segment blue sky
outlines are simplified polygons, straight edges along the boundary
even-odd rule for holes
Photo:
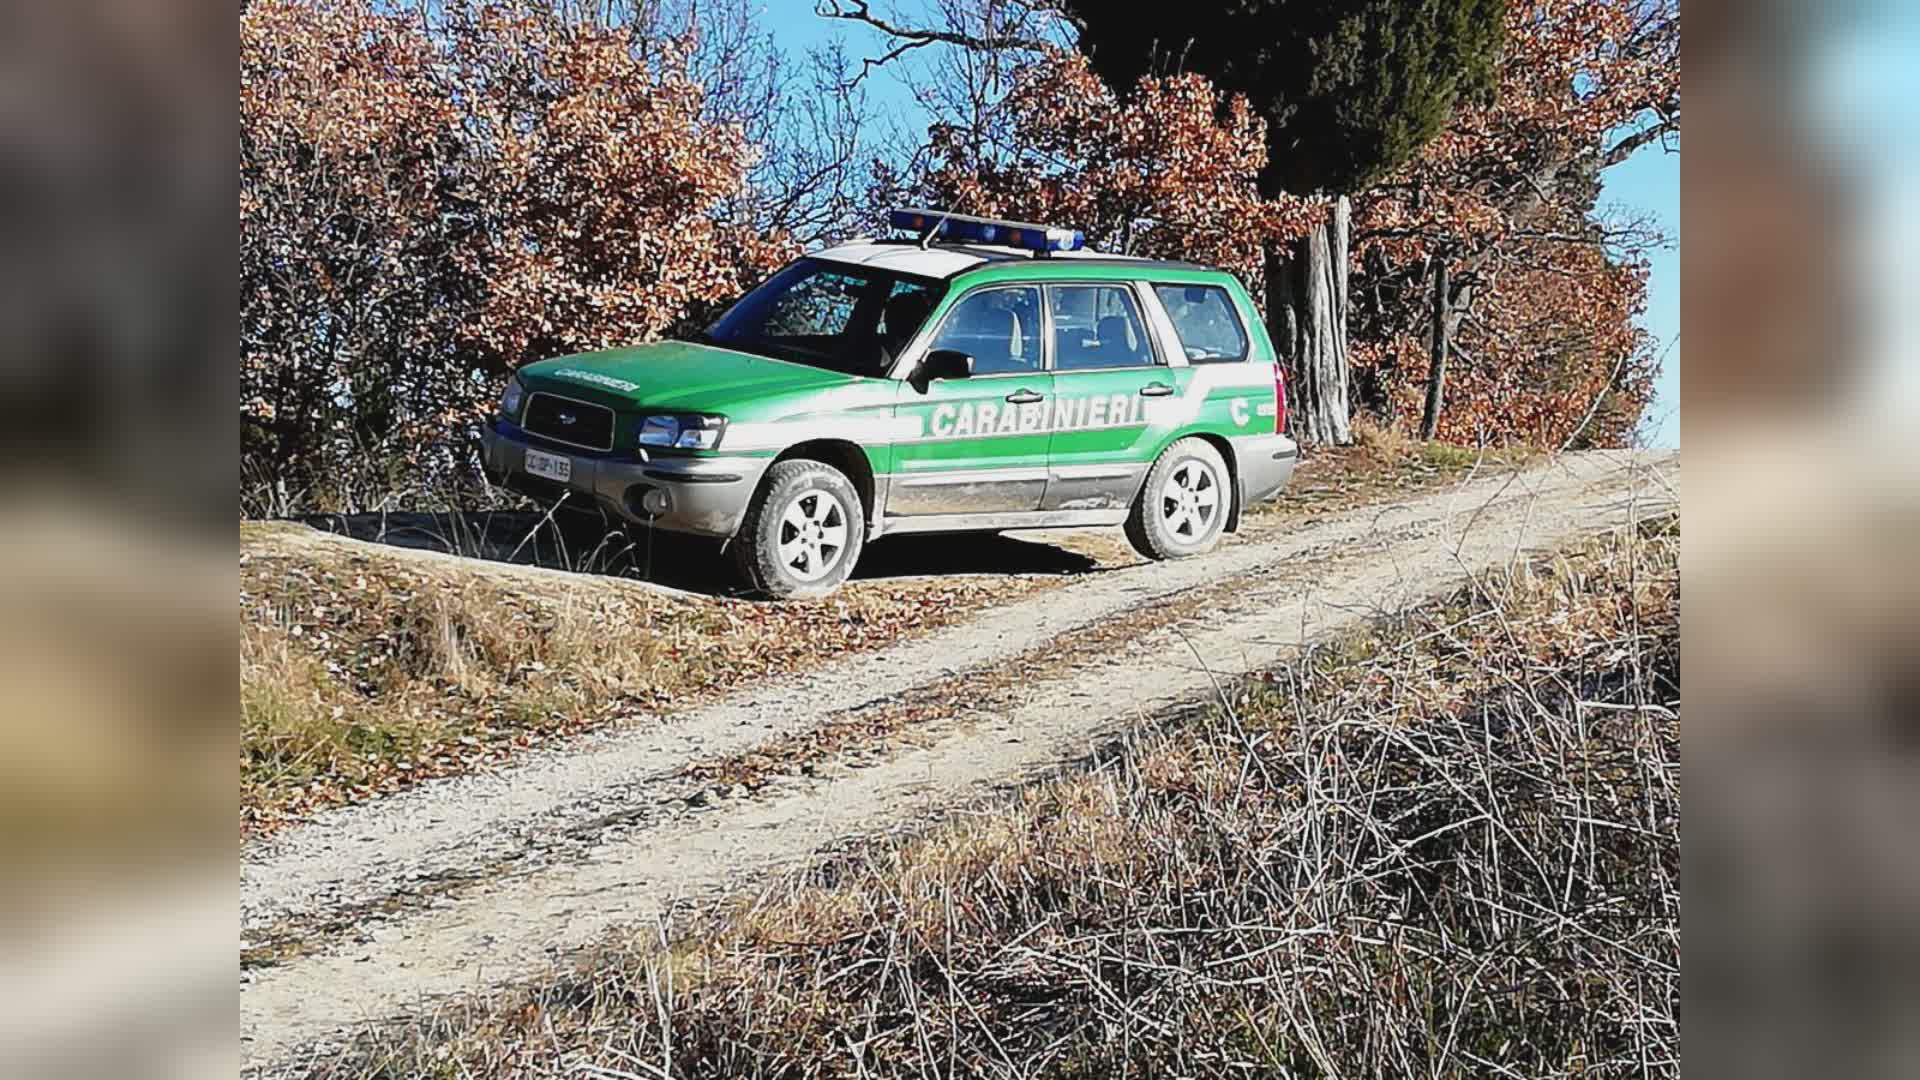
[[[1653,144],[1604,175],[1602,207],[1652,215],[1672,241],[1667,249],[1653,253],[1648,310],[1643,321],[1665,361],[1645,424],[1649,444],[1657,446],[1679,446],[1680,297],[1679,292],[1680,158]],[[886,37],[861,25],[819,17],[808,0],[776,0],[768,5],[762,18],[782,47],[798,53],[838,38],[845,42],[850,61],[880,55],[886,49]],[[918,109],[898,72],[882,70],[868,79],[871,104],[910,118]]]
[[[1602,210],[1617,206],[1623,213],[1636,211],[1652,215],[1670,242],[1667,248],[1652,253],[1648,305],[1641,324],[1649,331],[1664,362],[1656,384],[1656,395],[1643,423],[1650,446],[1678,447],[1680,439],[1680,248],[1680,156],[1654,144],[1642,148],[1633,157],[1603,174]]]

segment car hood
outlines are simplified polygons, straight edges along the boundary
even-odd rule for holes
[[[531,387],[596,400],[621,408],[636,406],[729,413],[766,397],[799,391],[826,390],[859,381],[853,376],[713,346],[681,341],[662,342],[542,361],[520,369],[522,377]]]

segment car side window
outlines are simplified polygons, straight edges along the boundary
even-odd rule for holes
[[[980,290],[963,297],[948,314],[928,350],[949,349],[972,355],[976,376],[1040,371],[1042,364],[1040,326],[1040,295],[1037,287],[1004,287]]]
[[[1049,298],[1052,304],[1055,341],[1055,368],[1059,371],[1113,369],[1150,366],[1157,362],[1141,314],[1132,292],[1124,286],[1110,285],[1049,285]]]
[[[1232,300],[1224,288],[1215,286],[1177,285],[1155,285],[1155,292],[1168,313],[1188,361],[1194,364],[1244,361],[1248,354],[1248,338]]]

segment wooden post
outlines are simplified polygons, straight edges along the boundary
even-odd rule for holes
[[[1435,438],[1441,410],[1443,405],[1444,383],[1450,349],[1448,256],[1443,247],[1435,252],[1430,365],[1423,416],[1418,437],[1425,442]]]

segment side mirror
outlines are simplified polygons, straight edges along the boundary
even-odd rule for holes
[[[937,349],[926,354],[919,365],[917,376],[923,383],[944,379],[963,379],[972,377],[974,366],[974,356],[957,350]]]

